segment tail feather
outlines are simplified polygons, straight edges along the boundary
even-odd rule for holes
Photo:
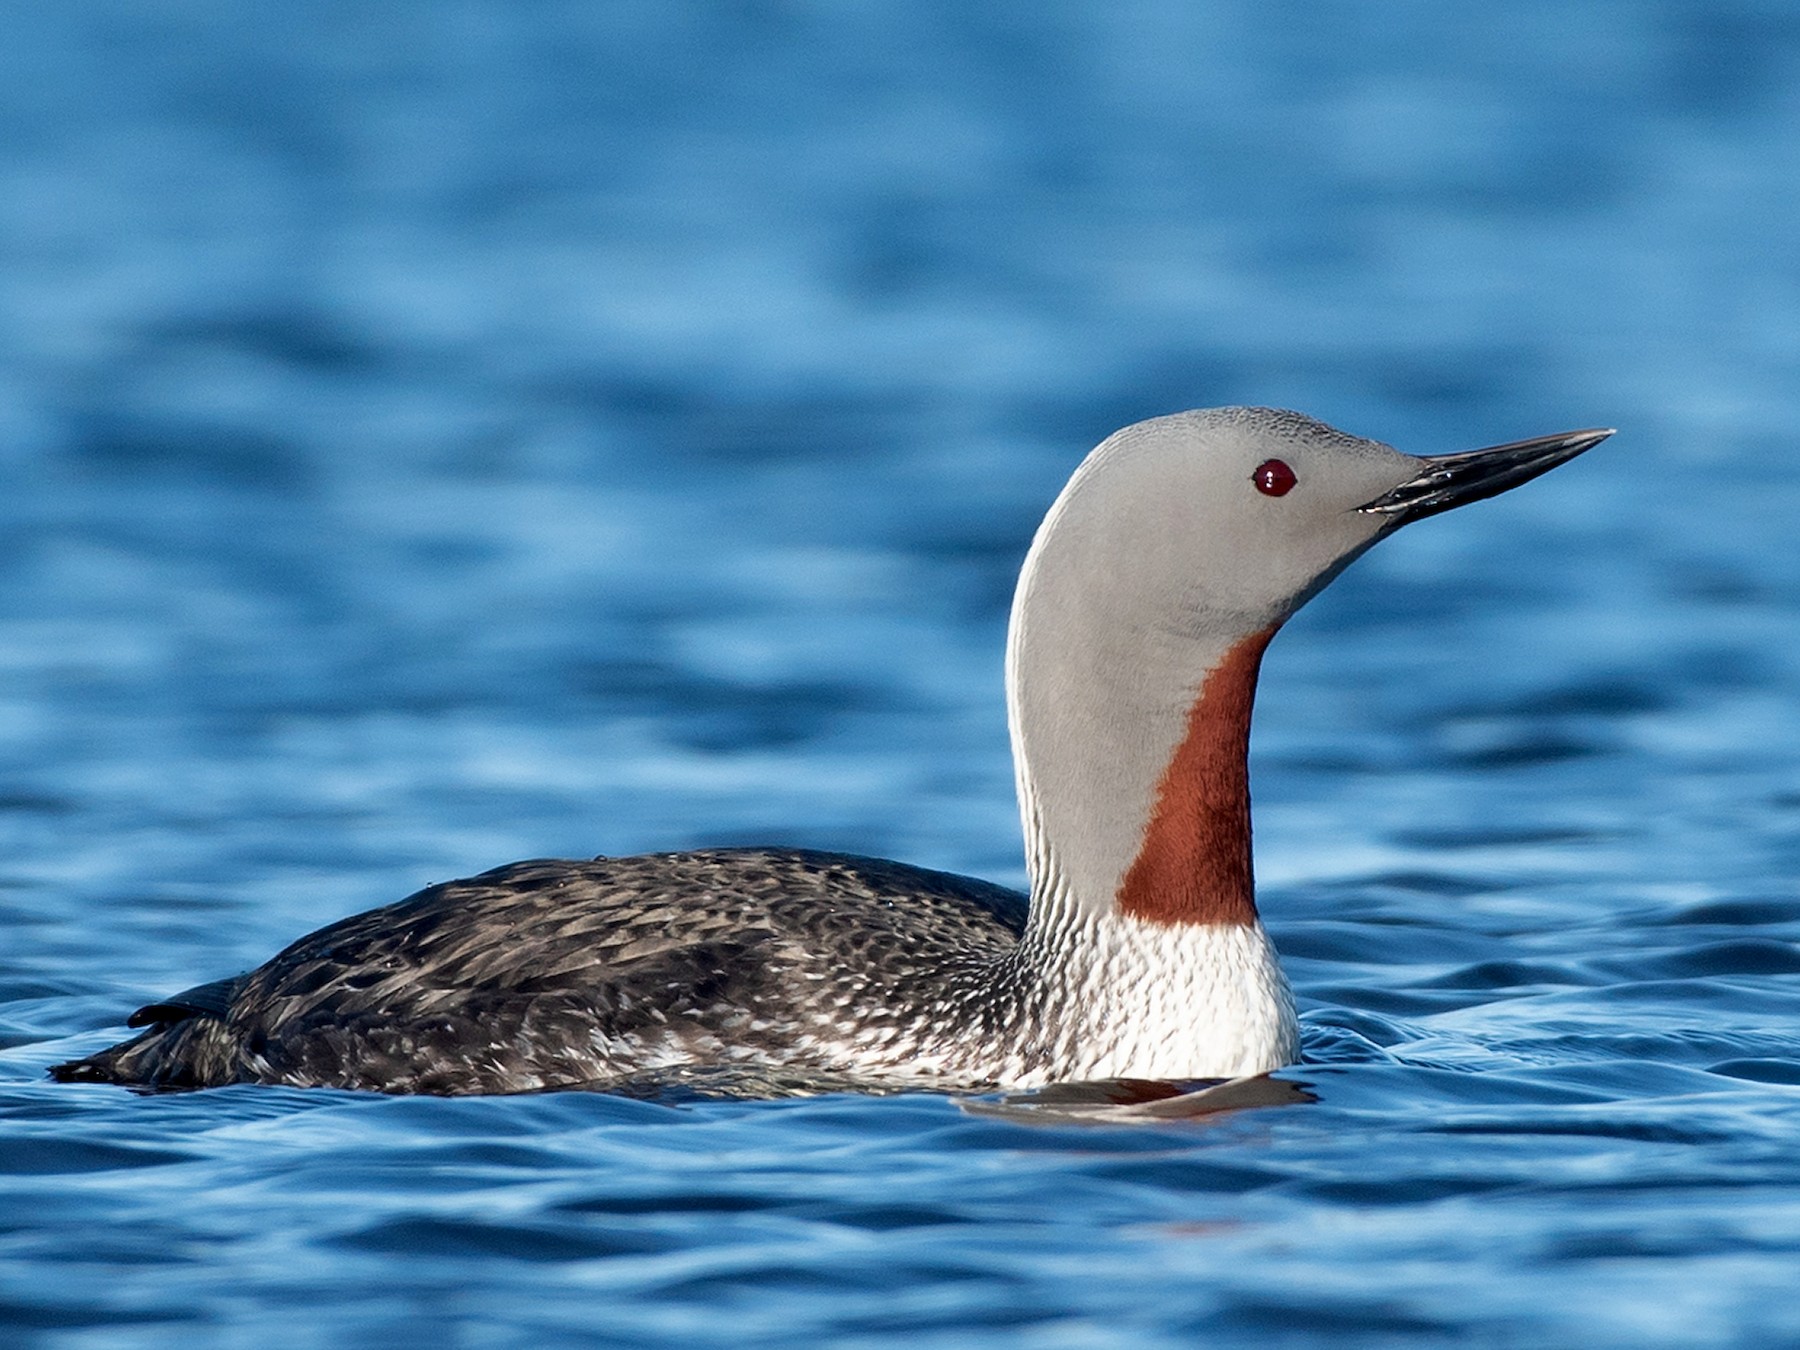
[[[111,1051],[83,1059],[49,1066],[48,1072],[51,1078],[60,1083],[115,1083],[119,1081],[115,1075],[114,1068],[108,1061]]]
[[[179,1070],[169,1076],[168,1070],[175,1069],[156,1043],[165,1040],[164,1029],[160,1027],[83,1058],[50,1066],[49,1073],[54,1080],[65,1083],[103,1083],[143,1087],[178,1086],[176,1082],[165,1082],[165,1077],[179,1077]]]
[[[207,1070],[224,1041],[224,1022],[243,977],[236,977],[203,985],[136,1010],[126,1025],[150,1028],[139,1035],[83,1058],[51,1066],[48,1071],[53,1080],[66,1083],[106,1083],[138,1088],[173,1090],[212,1086],[227,1079]]]
[[[177,1023],[196,1016],[204,1016],[222,1020],[227,1016],[245,977],[238,976],[214,981],[194,987],[163,1000],[140,1007],[127,1019],[127,1026],[133,1028]]]

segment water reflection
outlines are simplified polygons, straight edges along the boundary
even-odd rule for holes
[[[1127,1078],[1051,1085],[1046,1087],[962,1100],[961,1107],[971,1114],[998,1117],[1021,1122],[1103,1124],[1147,1123],[1197,1119],[1265,1107],[1300,1105],[1319,1100],[1304,1081],[1264,1074],[1246,1078],[1197,1082],[1178,1082]]]

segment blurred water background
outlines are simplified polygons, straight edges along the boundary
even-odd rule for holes
[[[1800,1342],[1800,642],[1800,11],[1777,0],[1525,0],[1518,4],[808,2],[237,4],[169,0],[18,8],[0,45],[0,1333],[5,1345],[916,1345],[1764,1345]],[[646,1103],[580,1095],[450,1102],[249,1088],[160,1098],[46,1083],[44,1065],[110,1041],[138,1002],[252,965],[321,922],[513,858],[770,840],[882,854],[1022,882],[1000,687],[1004,611],[1031,529],[1079,456],[1124,421],[1220,402],[1288,405],[1419,453],[1615,424],[1617,439],[1543,482],[1384,543],[1290,626],[1268,658],[1253,751],[1263,909],[1304,1002],[1311,1103],[1168,1124],[1043,1125],[971,1114],[945,1097]]]

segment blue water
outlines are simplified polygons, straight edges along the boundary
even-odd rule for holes
[[[1762,1345],[1800,1342],[1800,458],[1800,12],[1775,0],[1341,4],[461,3],[276,7],[171,1],[27,7],[0,46],[0,1344],[841,1346]],[[158,1099],[46,1082],[45,1065],[108,1042],[143,1000],[248,967],[322,922],[512,858],[763,840],[841,848],[1022,881],[1001,701],[1000,646],[1011,580],[1039,514],[1089,445],[1127,420],[1227,401],[1289,405],[1421,453],[1605,424],[1618,438],[1540,483],[1384,542],[1293,623],[1269,654],[1253,750],[1263,908],[1304,1004],[1307,1101],[1173,1122],[983,1115],[942,1097],[636,1102],[591,1095],[451,1101],[244,1088]]]

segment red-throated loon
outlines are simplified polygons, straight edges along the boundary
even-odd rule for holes
[[[1282,623],[1360,553],[1399,525],[1507,490],[1591,448],[1611,432],[1583,430],[1454,455],[1414,457],[1291,412],[1233,407],[1161,417],[1119,430],[1086,458],[1049,511],[1024,561],[1011,614],[1006,663],[1008,711],[1031,886],[1029,898],[983,881],[855,856],[775,848],[706,850],[587,861],[529,861],[438,886],[307,935],[256,970],[139,1009],[136,1038],[51,1071],[60,1079],[172,1088],[247,1082],[452,1094],[618,1086],[665,1072],[741,1070],[754,1077],[972,1087],[1082,1079],[1235,1077],[1277,1069],[1298,1057],[1296,1010],[1253,900],[1246,749],[1262,651]]]

